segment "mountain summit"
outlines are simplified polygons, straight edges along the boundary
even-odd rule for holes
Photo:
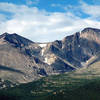
[[[15,32],[14,34],[5,33],[0,36],[2,38],[3,38],[10,43],[14,44],[16,47],[20,47],[27,46],[32,43],[34,43],[32,41],[25,38],[19,35],[18,36]]]
[[[9,80],[16,83],[26,83],[31,81],[36,80],[40,78],[45,76],[63,73],[71,71],[76,70],[81,67],[88,66],[87,64],[87,60],[88,61],[96,55],[100,50],[100,29],[90,28],[86,28],[80,32],[77,32],[74,34],[66,37],[62,40],[57,40],[53,42],[42,44],[44,43],[36,43],[21,36],[14,33],[15,34],[11,34],[5,33],[1,35],[0,36],[0,78],[4,79],[5,80]]]

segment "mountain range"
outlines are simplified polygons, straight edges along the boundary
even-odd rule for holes
[[[87,62],[95,56],[100,50],[100,31],[99,29],[91,28],[85,28],[80,32],[76,32],[75,34],[68,36],[61,40],[57,40],[53,42],[45,43],[36,43],[17,34],[16,33],[12,34],[5,33],[1,35],[0,36],[0,78],[4,79],[5,80],[9,80],[15,83],[25,83],[33,81],[45,76],[54,75],[63,73],[75,70],[82,67],[88,66],[88,64]]]
[[[100,66],[99,68],[100,60],[100,29],[92,28],[85,28],[80,32],[76,32],[75,34],[68,36],[61,40],[57,40],[53,42],[43,43],[34,42],[19,35],[15,33],[13,34],[5,33],[1,35],[0,36],[0,99],[7,100],[32,100],[33,97],[34,99],[35,100],[67,100],[80,100],[80,97],[84,98],[81,100],[88,100],[92,98],[96,100],[100,100],[100,96],[98,96],[99,91],[100,87],[99,88],[100,77],[99,79],[100,73]]]

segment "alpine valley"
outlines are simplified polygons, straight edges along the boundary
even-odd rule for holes
[[[68,36],[61,40],[57,40],[53,42],[44,43],[40,43],[34,42],[23,37],[15,33],[13,34],[5,33],[1,35],[0,36],[0,100],[100,100],[100,29],[92,28],[85,28],[80,32],[76,32],[75,34]]]

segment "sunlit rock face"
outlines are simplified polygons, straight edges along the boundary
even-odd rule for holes
[[[98,52],[100,51],[100,31],[99,29],[87,28],[85,29],[80,33],[78,32],[73,35],[69,36],[64,38],[62,42],[63,42],[63,44],[62,48],[66,55],[66,59],[67,57],[70,62],[74,61],[75,65],[77,61],[78,63],[76,64],[79,64],[81,66],[80,62],[85,62]]]
[[[99,44],[100,44],[100,30],[98,29],[89,28],[85,28],[81,33],[80,37],[83,38],[87,39],[91,41],[93,41]]]

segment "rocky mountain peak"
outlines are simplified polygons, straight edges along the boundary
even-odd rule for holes
[[[7,33],[3,33],[5,34],[0,35],[0,38],[5,38],[3,39],[10,43],[14,45],[16,47],[20,47],[27,46],[32,43],[34,43],[32,41],[25,38],[15,33],[11,34]]]
[[[88,27],[86,28],[85,28],[81,31],[82,33],[89,32],[100,32],[100,29]]]
[[[100,44],[100,29],[92,28],[85,28],[82,32],[81,30],[80,38],[85,38],[86,39],[97,43]]]
[[[6,32],[4,33],[1,35],[0,34],[0,38],[4,38],[8,35],[10,34]]]

